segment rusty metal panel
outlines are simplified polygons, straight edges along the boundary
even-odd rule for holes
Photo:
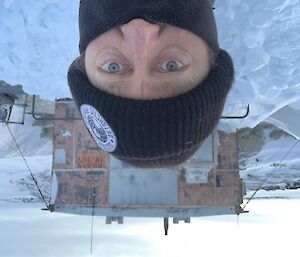
[[[100,152],[77,152],[76,164],[76,168],[81,169],[91,169],[102,168],[107,169],[108,167],[108,157],[106,153]]]
[[[65,119],[65,120],[55,120],[54,123],[53,146],[53,154],[54,152],[53,161],[53,169],[70,169],[74,168],[74,164],[75,160],[73,153],[74,149],[75,129],[74,122],[73,120],[66,120],[66,114],[66,109],[72,107],[75,109],[74,102],[70,101],[66,102],[62,101],[57,101],[55,105],[55,119]],[[59,162],[60,157],[56,155],[61,155],[62,151],[66,152],[65,153],[65,162]]]
[[[217,169],[221,170],[224,169],[238,169],[239,167],[239,161],[238,150],[237,137],[236,133],[227,133],[219,131],[219,136],[218,157],[218,164]]]
[[[58,121],[60,122],[55,122],[53,140],[53,151],[54,155],[53,162],[53,169],[69,169],[74,168],[74,163],[75,161],[73,153],[74,149],[75,129],[74,124],[73,122],[63,121]],[[66,154],[66,159],[65,163],[60,163],[54,162],[57,158],[56,154],[60,151],[61,151],[64,150]]]
[[[109,165],[109,155],[106,153],[100,150],[88,131],[82,119],[78,119],[80,115],[77,107],[73,101],[56,101],[56,107],[55,118],[59,120],[55,120],[53,144],[54,149],[53,168],[54,170],[87,169],[107,169]],[[60,161],[64,150],[65,154],[65,162]]]
[[[92,195],[95,189],[95,205],[106,205],[108,201],[108,171],[57,171],[55,172],[57,184],[57,193],[55,201],[55,205],[64,205],[87,206],[91,206],[93,203],[93,199]]]
[[[74,101],[70,100],[65,100],[67,101],[56,101],[55,104],[55,119],[66,119],[73,120],[81,117],[77,106],[76,105]]]
[[[83,121],[84,120],[78,120],[75,122],[76,132],[76,143],[75,141],[76,146],[76,150],[80,152],[88,151],[92,152],[93,151],[101,151],[97,145],[95,141],[91,136]]]
[[[228,205],[239,206],[242,200],[241,183],[241,182],[238,171],[237,170],[233,170],[231,171],[217,171],[216,174],[216,178],[219,178],[220,181],[215,180],[216,184],[216,204],[219,205]]]
[[[211,170],[208,174],[208,183],[188,183],[187,178],[186,169],[181,169],[180,173],[179,186],[179,201],[181,206],[207,206],[214,205],[215,203],[214,177],[214,172],[212,171]]]
[[[95,168],[103,169],[107,169],[109,166],[109,154],[100,150],[94,140],[91,136],[82,120],[75,121],[76,133],[76,137],[74,153],[76,157],[76,169],[83,169],[81,168],[90,169],[97,169]]]
[[[221,206],[238,206],[241,200],[240,197],[241,196],[240,189],[240,182],[239,175],[237,171],[227,171],[225,172],[221,171],[211,170],[208,175],[208,184],[194,183],[188,183],[186,179],[186,170],[182,170],[181,173],[179,185],[180,190],[180,205],[185,206],[212,206],[216,205]],[[219,183],[217,180],[218,177],[221,181]]]

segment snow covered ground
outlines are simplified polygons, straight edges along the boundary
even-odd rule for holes
[[[39,201],[39,198],[37,190],[25,163],[21,156],[15,143],[10,133],[6,124],[0,123],[0,202],[14,202],[18,203],[23,202],[34,202]],[[30,116],[26,114],[25,125],[20,125],[10,124],[9,127],[19,146],[32,172],[37,178],[38,182],[41,186],[44,194],[49,196],[51,171],[52,165],[52,137],[51,124],[47,123],[38,123]],[[48,133],[45,132],[45,128],[50,128]]]
[[[52,140],[48,137],[42,137],[43,131],[42,132],[43,127],[41,126],[33,125],[34,119],[26,114],[25,125],[21,125],[9,124],[10,128],[13,134],[16,138],[19,145],[20,145],[24,155],[29,156],[37,156],[52,155]],[[0,143],[0,158],[18,156],[19,154],[17,150],[16,146],[10,134],[6,124],[0,123],[0,136],[1,134]]]
[[[13,202],[17,203],[24,202],[34,202],[39,201],[39,197],[38,192],[29,172],[26,165],[21,157],[12,157],[10,158],[0,158],[0,202]],[[52,156],[40,156],[28,157],[27,155],[26,160],[32,172],[37,179],[39,184],[41,187],[43,192],[46,196],[50,196],[50,180],[52,164]]]
[[[299,244],[298,233],[300,229],[300,190],[290,193],[296,195],[295,199],[271,199],[255,200],[250,203],[248,209],[252,212],[239,216],[239,225],[237,225],[237,216],[210,217],[191,220],[191,224],[183,224],[175,225],[171,224],[168,237],[164,237],[163,223],[162,219],[125,219],[125,225],[104,225],[104,219],[96,217],[94,221],[93,256],[106,257],[137,257],[144,256],[171,257],[187,256],[191,257],[208,256],[216,257],[223,256],[239,257],[268,256],[276,257],[287,256],[296,256],[299,252]],[[2,257],[31,257],[90,256],[90,238],[91,218],[86,216],[76,216],[40,211],[41,205],[33,204],[25,204],[17,205],[0,202],[0,252]]]
[[[261,186],[266,189],[282,189],[287,188],[300,187],[300,141],[295,140],[293,137],[286,134],[277,139],[271,138],[270,136],[273,129],[265,129],[264,131],[265,143],[261,151],[248,158],[246,158],[244,162],[241,159],[240,169],[241,169],[240,173],[241,177],[247,184],[247,189],[255,189]]]
[[[228,126],[235,127],[254,126],[282,107],[300,100],[300,72],[299,68],[300,58],[300,0],[253,0],[249,1],[235,0],[217,1],[214,2],[216,7],[215,11],[219,30],[220,45],[231,53],[234,59],[236,70],[236,78],[235,85],[227,101],[225,115],[245,113],[242,107],[251,104],[251,112],[248,119],[241,121],[229,121]],[[22,84],[26,92],[39,95],[43,98],[54,100],[54,98],[70,96],[66,78],[67,69],[71,62],[78,54],[78,1],[70,0],[44,0],[40,1],[32,0],[0,0],[0,79],[12,84]]]

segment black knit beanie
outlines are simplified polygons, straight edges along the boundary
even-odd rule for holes
[[[155,100],[137,100],[120,97],[109,94],[93,86],[89,81],[85,73],[73,62],[69,69],[68,78],[70,89],[75,101],[79,107],[86,126],[101,149],[110,153],[117,158],[133,166],[148,168],[167,167],[177,165],[185,161],[195,153],[205,139],[213,130],[221,117],[226,97],[231,87],[234,73],[233,64],[229,54],[223,50],[219,50],[215,23],[209,0],[192,0],[188,1],[176,0],[162,0],[158,1],[150,0],[109,0],[82,0],[80,6],[80,53],[85,50],[89,42],[106,31],[136,18],[142,18],[151,22],[165,23],[186,29],[196,34],[206,41],[214,49],[218,51],[214,68],[203,82],[190,91],[175,97]]]
[[[80,38],[80,54],[84,51],[89,43],[103,33],[115,27],[125,24],[135,18],[140,18],[153,23],[159,23],[171,25],[188,30],[199,36],[205,41],[216,51],[219,49],[217,31],[212,5],[210,0],[80,0],[79,18]]]

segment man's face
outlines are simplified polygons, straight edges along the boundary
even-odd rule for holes
[[[190,32],[173,26],[167,25],[153,24],[141,19],[134,19],[128,23],[113,29],[103,34],[91,42],[86,49],[85,58],[85,65],[88,78],[94,86],[108,93],[127,98],[146,100],[173,97],[191,90],[205,79],[210,71],[211,61],[211,56],[209,47],[202,39]]]

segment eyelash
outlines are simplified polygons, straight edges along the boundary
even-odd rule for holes
[[[122,64],[118,62],[113,61],[109,61],[111,62],[108,62],[99,67],[98,66],[98,71],[101,72],[108,73],[106,74],[113,75],[122,74],[124,70],[128,71],[130,68],[130,66],[125,64]],[[121,66],[122,70],[122,71],[117,72],[113,73],[108,71],[103,68],[105,66],[110,65],[113,64],[117,64]]]
[[[100,67],[98,67],[98,71],[101,72],[103,72],[112,75],[118,75],[123,73],[124,72],[128,71],[128,67],[130,70],[130,66],[128,65],[123,64],[116,62],[111,61],[104,64]],[[175,73],[181,71],[185,68],[185,65],[179,61],[175,59],[170,58],[170,59],[162,63],[156,65],[161,73]],[[173,61],[180,64],[179,65],[180,67],[178,70],[174,71],[169,71],[161,69],[161,66],[164,64],[168,64],[166,63],[171,62]],[[122,66],[122,71],[113,73],[114,72],[110,72],[102,68],[105,66],[109,65],[111,64],[117,64],[121,66]]]
[[[162,65],[166,64],[166,65],[171,62],[177,62],[175,63],[180,65],[179,66],[178,70],[172,71],[164,70],[161,72],[166,73],[173,73],[181,71],[184,67],[184,66],[185,65],[180,62],[174,59],[170,59],[170,60],[164,62],[164,63],[160,64],[160,66],[164,66]]]

